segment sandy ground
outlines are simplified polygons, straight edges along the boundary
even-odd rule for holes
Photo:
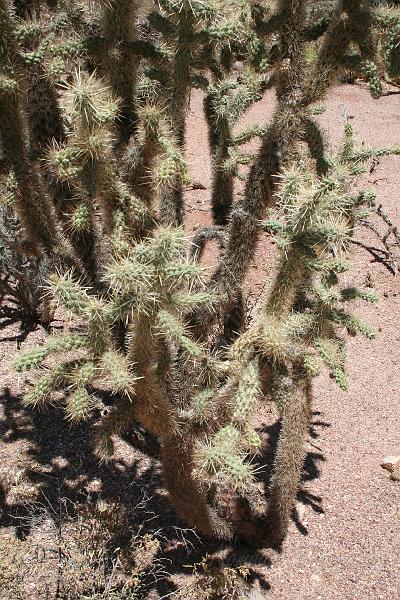
[[[380,297],[379,305],[358,305],[357,314],[375,326],[378,335],[372,343],[358,337],[348,339],[349,392],[341,392],[324,373],[315,383],[314,415],[302,488],[299,494],[298,517],[292,524],[281,553],[270,551],[255,555],[245,549],[229,548],[231,564],[253,561],[255,579],[263,597],[279,600],[378,600],[398,600],[400,596],[400,484],[390,480],[380,464],[385,454],[400,454],[400,328],[400,280],[361,248],[355,248],[353,268],[348,277],[349,282],[371,282]],[[43,415],[32,415],[20,408],[18,398],[22,390],[9,363],[17,351],[18,323],[4,327],[0,335],[0,351],[3,391],[1,421],[1,468],[12,475],[21,472],[20,481],[11,486],[2,523],[8,535],[18,533],[14,517],[27,512],[17,492],[38,484],[47,494],[57,496],[57,485],[68,495],[100,489],[105,497],[116,497],[128,504],[146,488],[152,497],[151,506],[163,515],[159,523],[176,539],[170,550],[164,545],[165,556],[172,560],[171,570],[178,578],[186,569],[182,566],[213,548],[188,532],[193,548],[187,548],[176,534],[174,517],[169,509],[160,483],[158,466],[123,442],[119,443],[115,461],[107,466],[99,466],[95,460],[87,457],[90,438],[87,427],[71,428],[63,422],[60,412],[55,408]],[[333,144],[337,144],[343,129],[343,109],[350,118],[357,136],[374,147],[400,144],[400,95],[390,95],[373,102],[367,90],[352,85],[334,88],[324,104],[327,110],[319,119]],[[188,124],[187,156],[192,179],[200,182],[207,188],[187,192],[188,231],[209,220],[208,209],[210,177],[205,125],[201,115],[201,94],[193,93]],[[378,197],[394,222],[400,223],[400,157],[384,157],[366,179],[374,184]],[[255,303],[274,249],[264,242],[258,250],[259,264],[249,275],[249,304]],[[249,112],[244,122],[268,120],[273,108],[273,97],[267,96]],[[29,348],[45,337],[46,333],[38,328],[22,342],[22,348]],[[371,234],[360,230],[359,239],[377,245]],[[208,262],[216,262],[211,251]]]

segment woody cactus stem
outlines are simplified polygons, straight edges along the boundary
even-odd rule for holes
[[[218,115],[215,109],[214,102],[214,95],[209,93],[204,100],[204,110],[208,126],[208,137],[211,154],[213,174],[211,200],[214,223],[217,225],[226,225],[233,201],[233,176],[224,169],[224,164],[229,158],[228,148],[232,145],[232,137],[228,120],[226,114]]]
[[[195,25],[196,19],[190,3],[185,0],[174,7],[175,12],[176,28],[175,53],[173,65],[171,98],[170,96],[169,103],[172,126],[178,147],[183,150],[185,141],[186,115],[191,87],[191,66],[193,47],[195,36]],[[163,190],[161,195],[159,212],[162,224],[178,226],[183,223],[184,212],[182,183],[178,181],[169,189]]]
[[[13,170],[19,191],[15,195],[16,201],[15,206],[24,228],[30,248],[34,253],[40,253],[39,247],[42,246],[46,252],[50,254],[56,243],[57,236],[54,219],[49,202],[35,167],[28,157],[28,150],[25,142],[27,129],[25,118],[21,105],[21,97],[16,88],[17,84],[15,80],[3,78],[0,82],[0,129],[2,136],[6,161]]]
[[[27,98],[28,117],[31,143],[33,149],[39,152],[44,151],[51,142],[55,141],[60,144],[65,138],[65,133],[63,125],[62,118],[55,87],[48,76],[44,68],[40,65],[32,65],[29,69],[29,82]]]
[[[166,399],[154,370],[158,360],[158,354],[153,332],[154,320],[146,315],[139,315],[135,320],[132,331],[128,352],[128,361],[135,362],[136,370],[140,378],[137,383],[136,394],[138,399],[134,410],[136,419],[151,432],[158,436],[166,436],[176,430],[176,416],[170,404]]]
[[[131,140],[125,154],[124,167],[126,178],[133,192],[144,204],[152,215],[156,215],[156,203],[157,193],[159,186],[164,191],[171,186],[175,186],[181,177],[185,176],[184,161],[181,153],[177,150],[173,135],[167,120],[165,108],[160,104],[146,103],[138,112],[141,121],[136,134]]]
[[[136,129],[137,123],[137,116],[134,104],[134,96],[138,67],[138,59],[132,51],[132,43],[138,38],[135,24],[140,0],[112,0],[103,2],[102,15],[102,22],[103,34],[106,42],[105,47],[106,54],[102,61],[111,88],[115,96],[121,100],[120,113],[117,123],[120,137],[120,142],[125,143]]]
[[[168,401],[157,373],[169,372],[170,368],[165,362],[170,363],[169,350],[168,345],[161,345],[157,339],[157,346],[154,331],[154,319],[145,315],[139,315],[133,327],[128,356],[129,361],[135,361],[135,367],[139,378],[136,383],[136,394],[135,405],[131,414],[147,429],[161,438],[161,455],[164,480],[172,503],[178,515],[188,524],[204,534],[219,537],[230,537],[231,533],[228,526],[221,520],[207,502],[205,490],[193,476],[191,466],[194,460],[195,446],[195,439],[191,437],[187,429],[182,429],[179,423],[177,408]]]
[[[18,191],[15,196],[16,200],[15,206],[27,236],[30,249],[36,253],[41,253],[40,246],[49,254],[57,243],[57,233],[54,217],[49,200],[44,189],[35,165],[29,156],[28,139],[28,129],[26,117],[26,108],[27,104],[24,73],[17,52],[14,39],[14,26],[8,0],[1,0],[0,5],[0,130],[2,138],[6,162],[13,171],[17,183]]]
[[[174,59],[173,74],[173,86],[170,103],[173,125],[178,144],[183,148],[185,135],[186,115],[189,97],[190,87],[190,69],[192,57],[194,34],[195,16],[189,2],[182,3],[182,9],[178,14],[178,19],[176,37],[176,51]]]
[[[139,128],[137,139],[132,139],[128,147],[125,159],[125,168],[127,175],[127,180],[133,191],[145,204],[150,209],[154,209],[154,204],[155,190],[150,181],[150,174],[154,168],[156,158],[160,152],[159,138],[161,134],[160,129],[161,111],[155,106],[150,105],[144,107],[141,112],[141,128]]]
[[[275,457],[275,471],[271,481],[269,496],[269,504],[266,517],[267,527],[266,535],[270,542],[280,544],[286,536],[291,513],[293,509],[300,479],[304,464],[305,446],[311,415],[311,407],[312,397],[310,377],[306,375],[302,369],[297,367],[293,369],[290,379],[288,398],[283,408],[281,429]]]
[[[292,510],[293,510],[304,462],[306,437],[308,432],[311,414],[312,395],[311,378],[300,363],[286,366],[277,357],[272,363],[272,389],[276,395],[275,400],[282,410],[282,423],[275,458],[274,470],[269,491],[269,503],[266,518],[267,527],[266,534],[271,543],[281,544],[286,535]],[[283,260],[265,307],[266,318],[276,318],[282,324],[295,307],[299,292],[311,275],[304,267],[305,256],[295,247]]]
[[[179,516],[201,533],[221,539],[228,539],[232,537],[232,530],[228,523],[218,516],[215,510],[208,503],[206,497],[206,490],[197,479],[193,476],[191,467],[194,462],[196,454],[195,439],[186,439],[181,435],[165,437],[162,444],[162,456],[164,477],[170,498]]]

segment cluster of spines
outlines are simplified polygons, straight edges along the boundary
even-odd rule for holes
[[[86,354],[85,359],[77,359],[80,369],[74,367],[75,379],[80,378],[78,397],[83,401],[84,391],[90,384],[91,376],[85,382],[81,379],[85,373],[102,378],[103,384],[109,387],[113,393],[133,398],[137,376],[135,364],[139,365],[138,376],[143,378],[143,371],[156,365],[158,358],[155,352],[143,362],[135,350],[143,351],[137,337],[143,334],[138,325],[144,319],[148,322],[150,336],[159,344],[162,337],[171,348],[179,348],[181,352],[212,376],[218,366],[202,346],[191,339],[190,333],[180,319],[186,307],[213,301],[208,292],[190,293],[190,286],[201,281],[201,270],[199,266],[183,257],[184,236],[180,230],[159,229],[155,237],[146,239],[134,247],[130,254],[109,264],[103,279],[108,292],[102,297],[95,296],[70,274],[53,276],[50,285],[50,292],[55,301],[85,322],[85,333],[52,336],[44,345],[22,354],[16,364],[17,370],[22,372],[40,366],[50,354],[63,354],[83,348]],[[33,403],[35,397],[39,403],[45,399],[43,390],[50,392],[51,380],[56,388],[63,381],[57,367],[53,374],[46,375],[29,397]],[[126,323],[131,332],[127,339],[128,348],[126,355],[117,348],[114,325],[118,322]]]

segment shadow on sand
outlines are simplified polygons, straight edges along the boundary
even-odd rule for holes
[[[54,508],[66,503],[70,506],[81,503],[95,503],[100,499],[116,503],[125,509],[130,519],[130,531],[141,526],[142,533],[158,531],[161,535],[160,558],[167,564],[169,576],[161,577],[153,586],[161,596],[173,593],[177,588],[171,577],[187,575],[190,571],[187,566],[199,562],[206,556],[223,556],[224,564],[231,567],[246,566],[249,570],[249,583],[257,582],[266,594],[270,588],[265,574],[272,561],[264,552],[239,543],[223,543],[198,535],[177,518],[167,499],[163,486],[159,461],[154,458],[150,458],[132,445],[121,442],[122,450],[117,453],[119,457],[107,463],[100,462],[93,454],[94,436],[93,422],[72,425],[65,420],[63,410],[53,405],[42,412],[25,408],[21,403],[21,398],[12,394],[9,388],[4,388],[0,397],[0,402],[3,406],[3,417],[0,421],[0,442],[5,445],[23,441],[26,448],[24,477],[39,489],[39,500]],[[32,524],[32,505],[21,503],[6,504],[6,493],[0,483],[0,526],[14,528],[15,534],[21,541],[28,538]],[[305,462],[302,483],[318,478],[320,473],[319,463],[325,460],[317,442],[320,428],[330,427],[320,417],[320,413],[314,411],[310,431],[310,443],[313,449],[308,451]],[[263,478],[266,489],[271,475],[274,455],[280,428],[279,421],[258,430],[268,441],[261,462],[263,466]],[[310,493],[301,487],[298,494],[299,502],[308,505],[316,512],[323,512],[321,498]],[[298,529],[303,535],[307,535],[307,530],[294,511],[293,519]],[[133,510],[146,499],[144,512]],[[96,491],[92,489],[92,482],[96,480]],[[123,542],[116,536],[115,544]],[[136,443],[137,439],[131,437],[130,442]]]

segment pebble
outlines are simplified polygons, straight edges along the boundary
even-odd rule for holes
[[[400,461],[400,455],[388,455],[386,456],[385,456],[381,464],[382,468],[392,473]]]

